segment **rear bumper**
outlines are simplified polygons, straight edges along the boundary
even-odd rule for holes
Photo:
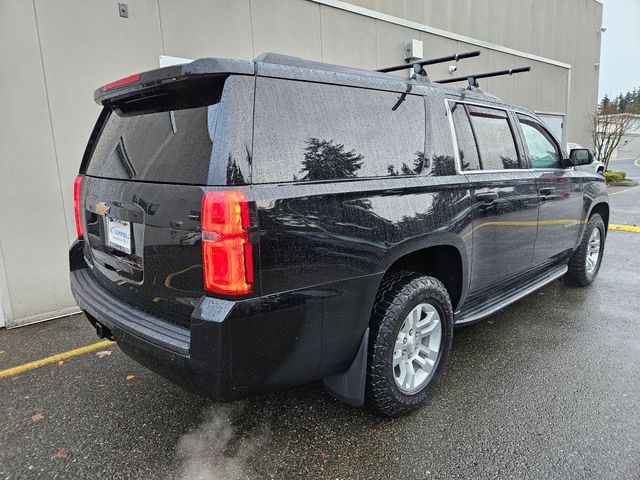
[[[77,302],[92,323],[99,322],[111,331],[119,346],[127,355],[148,368],[193,392],[220,401],[231,401],[266,391],[308,382],[346,370],[351,363],[368,322],[372,300],[379,282],[377,275],[334,284],[238,301],[224,300],[203,296],[193,312],[189,329],[160,319],[114,297],[98,284],[88,267],[71,270],[71,288]],[[332,318],[331,326],[324,321],[328,317]]]
[[[71,290],[78,304],[85,313],[92,324],[100,323],[111,331],[120,348],[129,356],[146,367],[193,392],[219,400],[230,400],[234,398],[232,391],[225,391],[220,386],[229,384],[224,377],[226,371],[224,358],[216,354],[220,350],[211,348],[209,352],[200,351],[191,343],[191,330],[159,319],[114,297],[96,282],[89,268],[71,271]],[[200,335],[204,334],[209,338],[220,337],[220,322],[211,321],[204,325],[196,323],[194,330]]]

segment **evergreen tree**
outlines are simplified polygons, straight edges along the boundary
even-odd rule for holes
[[[606,93],[599,106],[599,109],[600,113],[604,113],[610,110],[612,103],[610,99]]]
[[[356,154],[354,150],[346,151],[343,144],[334,143],[333,140],[321,140],[317,138],[309,138],[306,142],[304,157],[302,164],[302,169],[300,173],[305,174],[299,179],[304,180],[320,180],[356,177],[356,172],[361,168],[364,156],[360,154]]]

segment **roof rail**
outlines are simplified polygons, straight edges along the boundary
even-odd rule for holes
[[[482,51],[476,50],[477,51],[472,51],[424,60],[415,61],[404,64],[387,67],[375,70],[378,72],[387,73],[412,68],[415,75],[419,75],[427,77],[427,73],[423,67],[427,65],[431,65],[451,61],[456,61],[467,58],[475,57],[480,55]]]
[[[446,83],[453,83],[463,81],[468,81],[470,87],[478,87],[477,80],[482,78],[497,77],[497,76],[512,75],[518,73],[527,72],[531,70],[531,66],[519,67],[511,69],[497,71],[477,74],[472,74],[464,76],[440,80],[433,83],[445,84]]]

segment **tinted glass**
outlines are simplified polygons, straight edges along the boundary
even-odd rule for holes
[[[481,169],[486,170],[498,170],[520,168],[515,143],[506,112],[502,110],[467,105],[479,152]]]
[[[525,139],[532,168],[561,168],[561,163],[558,148],[551,136],[539,123],[526,116],[518,115]]]
[[[459,156],[462,170],[476,170],[480,169],[478,153],[471,128],[468,116],[465,108],[463,104],[454,104],[451,109],[459,152]]]
[[[255,113],[253,180],[257,183],[274,182],[328,180],[361,177],[372,177],[420,174],[423,166],[425,138],[425,111],[422,97],[397,93],[267,78],[258,78]]]
[[[216,122],[217,104],[211,106],[122,117],[115,112],[111,112],[101,133],[86,171],[87,175],[105,178],[172,183],[206,184],[207,180],[212,147],[212,140]]]

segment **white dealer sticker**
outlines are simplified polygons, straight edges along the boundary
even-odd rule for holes
[[[108,245],[131,255],[131,227],[130,222],[113,219],[111,217],[107,217],[107,241]]]

